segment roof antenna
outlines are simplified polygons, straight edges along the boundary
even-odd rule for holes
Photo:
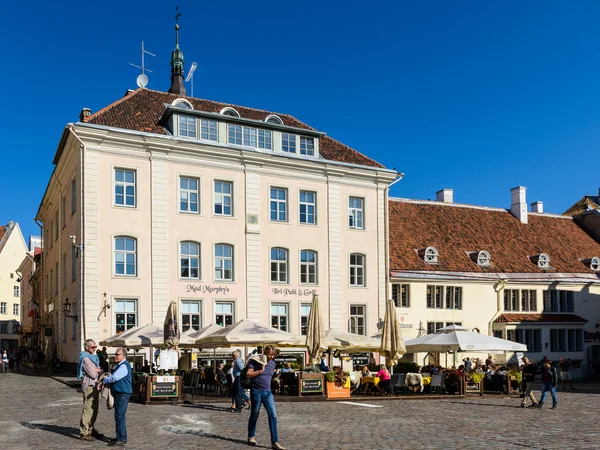
[[[142,60],[141,66],[134,64],[130,62],[129,65],[141,69],[142,73],[137,77],[136,82],[139,88],[145,88],[148,83],[148,78],[145,74],[146,71],[152,73],[153,71],[145,67],[145,55],[146,53],[152,56],[156,56],[156,55],[144,49],[144,41],[142,41],[141,46],[141,62]]]
[[[191,79],[191,97],[193,97],[194,89],[194,85],[193,76],[195,71],[197,67],[197,63],[196,62],[192,62],[192,63],[187,76],[185,80],[186,82],[190,82]]]

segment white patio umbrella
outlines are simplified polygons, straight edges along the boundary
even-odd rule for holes
[[[223,329],[224,328],[220,326],[212,323],[207,326],[199,330],[196,330],[191,328],[182,333],[180,339],[179,348],[200,348],[196,343],[197,340],[205,336],[207,336]]]
[[[460,325],[453,324],[445,327],[439,328],[438,328],[436,332],[442,332],[461,331],[472,331],[472,329],[465,327],[464,327]]]
[[[302,346],[303,342],[299,336],[267,326],[258,323],[248,319],[244,319],[207,336],[202,337],[196,340],[196,345],[201,348],[229,347],[233,345],[249,345],[272,344],[282,347],[291,347]]]
[[[380,350],[381,340],[348,332],[338,329],[333,329],[325,331],[321,347],[329,349],[338,349],[343,352],[347,353],[370,352],[376,352]]]
[[[142,326],[135,327],[100,341],[99,345],[103,346],[114,347],[136,348],[143,347],[164,347],[164,331],[162,325],[154,324],[150,324]]]
[[[416,338],[405,342],[406,350],[411,353],[426,352],[442,353],[452,351],[456,352],[461,351],[485,352],[494,351],[512,351],[527,352],[527,346],[519,343],[473,332],[465,331],[450,331],[431,334]]]
[[[314,294],[313,297],[312,303],[307,325],[307,330],[306,345],[308,349],[309,358],[313,364],[318,364],[320,361],[320,355],[324,349],[322,345],[324,336],[318,298],[318,295]]]
[[[393,300],[387,300],[386,311],[383,326],[380,347],[380,354],[385,357],[391,362],[389,365],[393,366],[401,357],[406,351],[404,341],[400,329],[400,327],[396,310]]]

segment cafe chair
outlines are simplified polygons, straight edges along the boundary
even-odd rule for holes
[[[434,389],[437,394],[442,394],[442,393],[446,394],[445,381],[445,374],[434,374],[431,378],[430,388],[429,386],[430,391],[428,391],[432,394],[434,393]]]
[[[281,373],[281,383],[280,390],[282,394],[293,395],[297,394],[298,381],[297,380],[296,374],[292,372],[286,373]]]
[[[405,396],[407,392],[406,388],[405,383],[406,374],[392,374],[390,386],[391,390],[394,395],[398,395],[399,391],[403,391],[403,393]]]
[[[357,394],[359,393],[359,389],[361,385],[361,379],[362,375],[361,372],[350,372],[349,377],[350,375],[351,391],[351,395],[353,394]]]
[[[186,392],[188,392],[188,391],[192,393],[192,398],[193,398],[196,391],[198,382],[199,374],[198,372],[193,372],[188,376],[184,377],[183,386],[183,391],[184,397]]]

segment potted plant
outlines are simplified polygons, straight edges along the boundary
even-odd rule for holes
[[[482,396],[483,390],[483,384],[484,374],[473,370],[467,373],[465,379],[466,377],[466,387],[465,392],[478,393]]]
[[[350,398],[350,382],[349,373],[343,371],[339,366],[325,373],[326,388],[327,398]]]

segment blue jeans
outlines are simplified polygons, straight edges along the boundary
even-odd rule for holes
[[[127,442],[126,419],[126,413],[130,396],[131,394],[114,393],[114,398],[115,402],[114,405],[114,413],[116,429],[116,440],[118,441]]]
[[[236,376],[234,380],[232,387],[232,397],[237,409],[241,409],[249,400],[249,398],[241,384],[241,380],[240,376]]]
[[[542,392],[540,400],[542,403],[545,399],[548,391],[550,391],[552,398],[554,404],[558,403],[557,402],[556,387],[551,385],[551,383],[543,383],[542,388]]]
[[[252,404],[251,407],[251,412],[248,425],[248,438],[255,436],[257,422],[261,405],[263,403],[267,412],[272,444],[278,442],[277,425],[277,417],[274,399],[272,392],[269,390],[265,390],[251,389],[250,396]]]

